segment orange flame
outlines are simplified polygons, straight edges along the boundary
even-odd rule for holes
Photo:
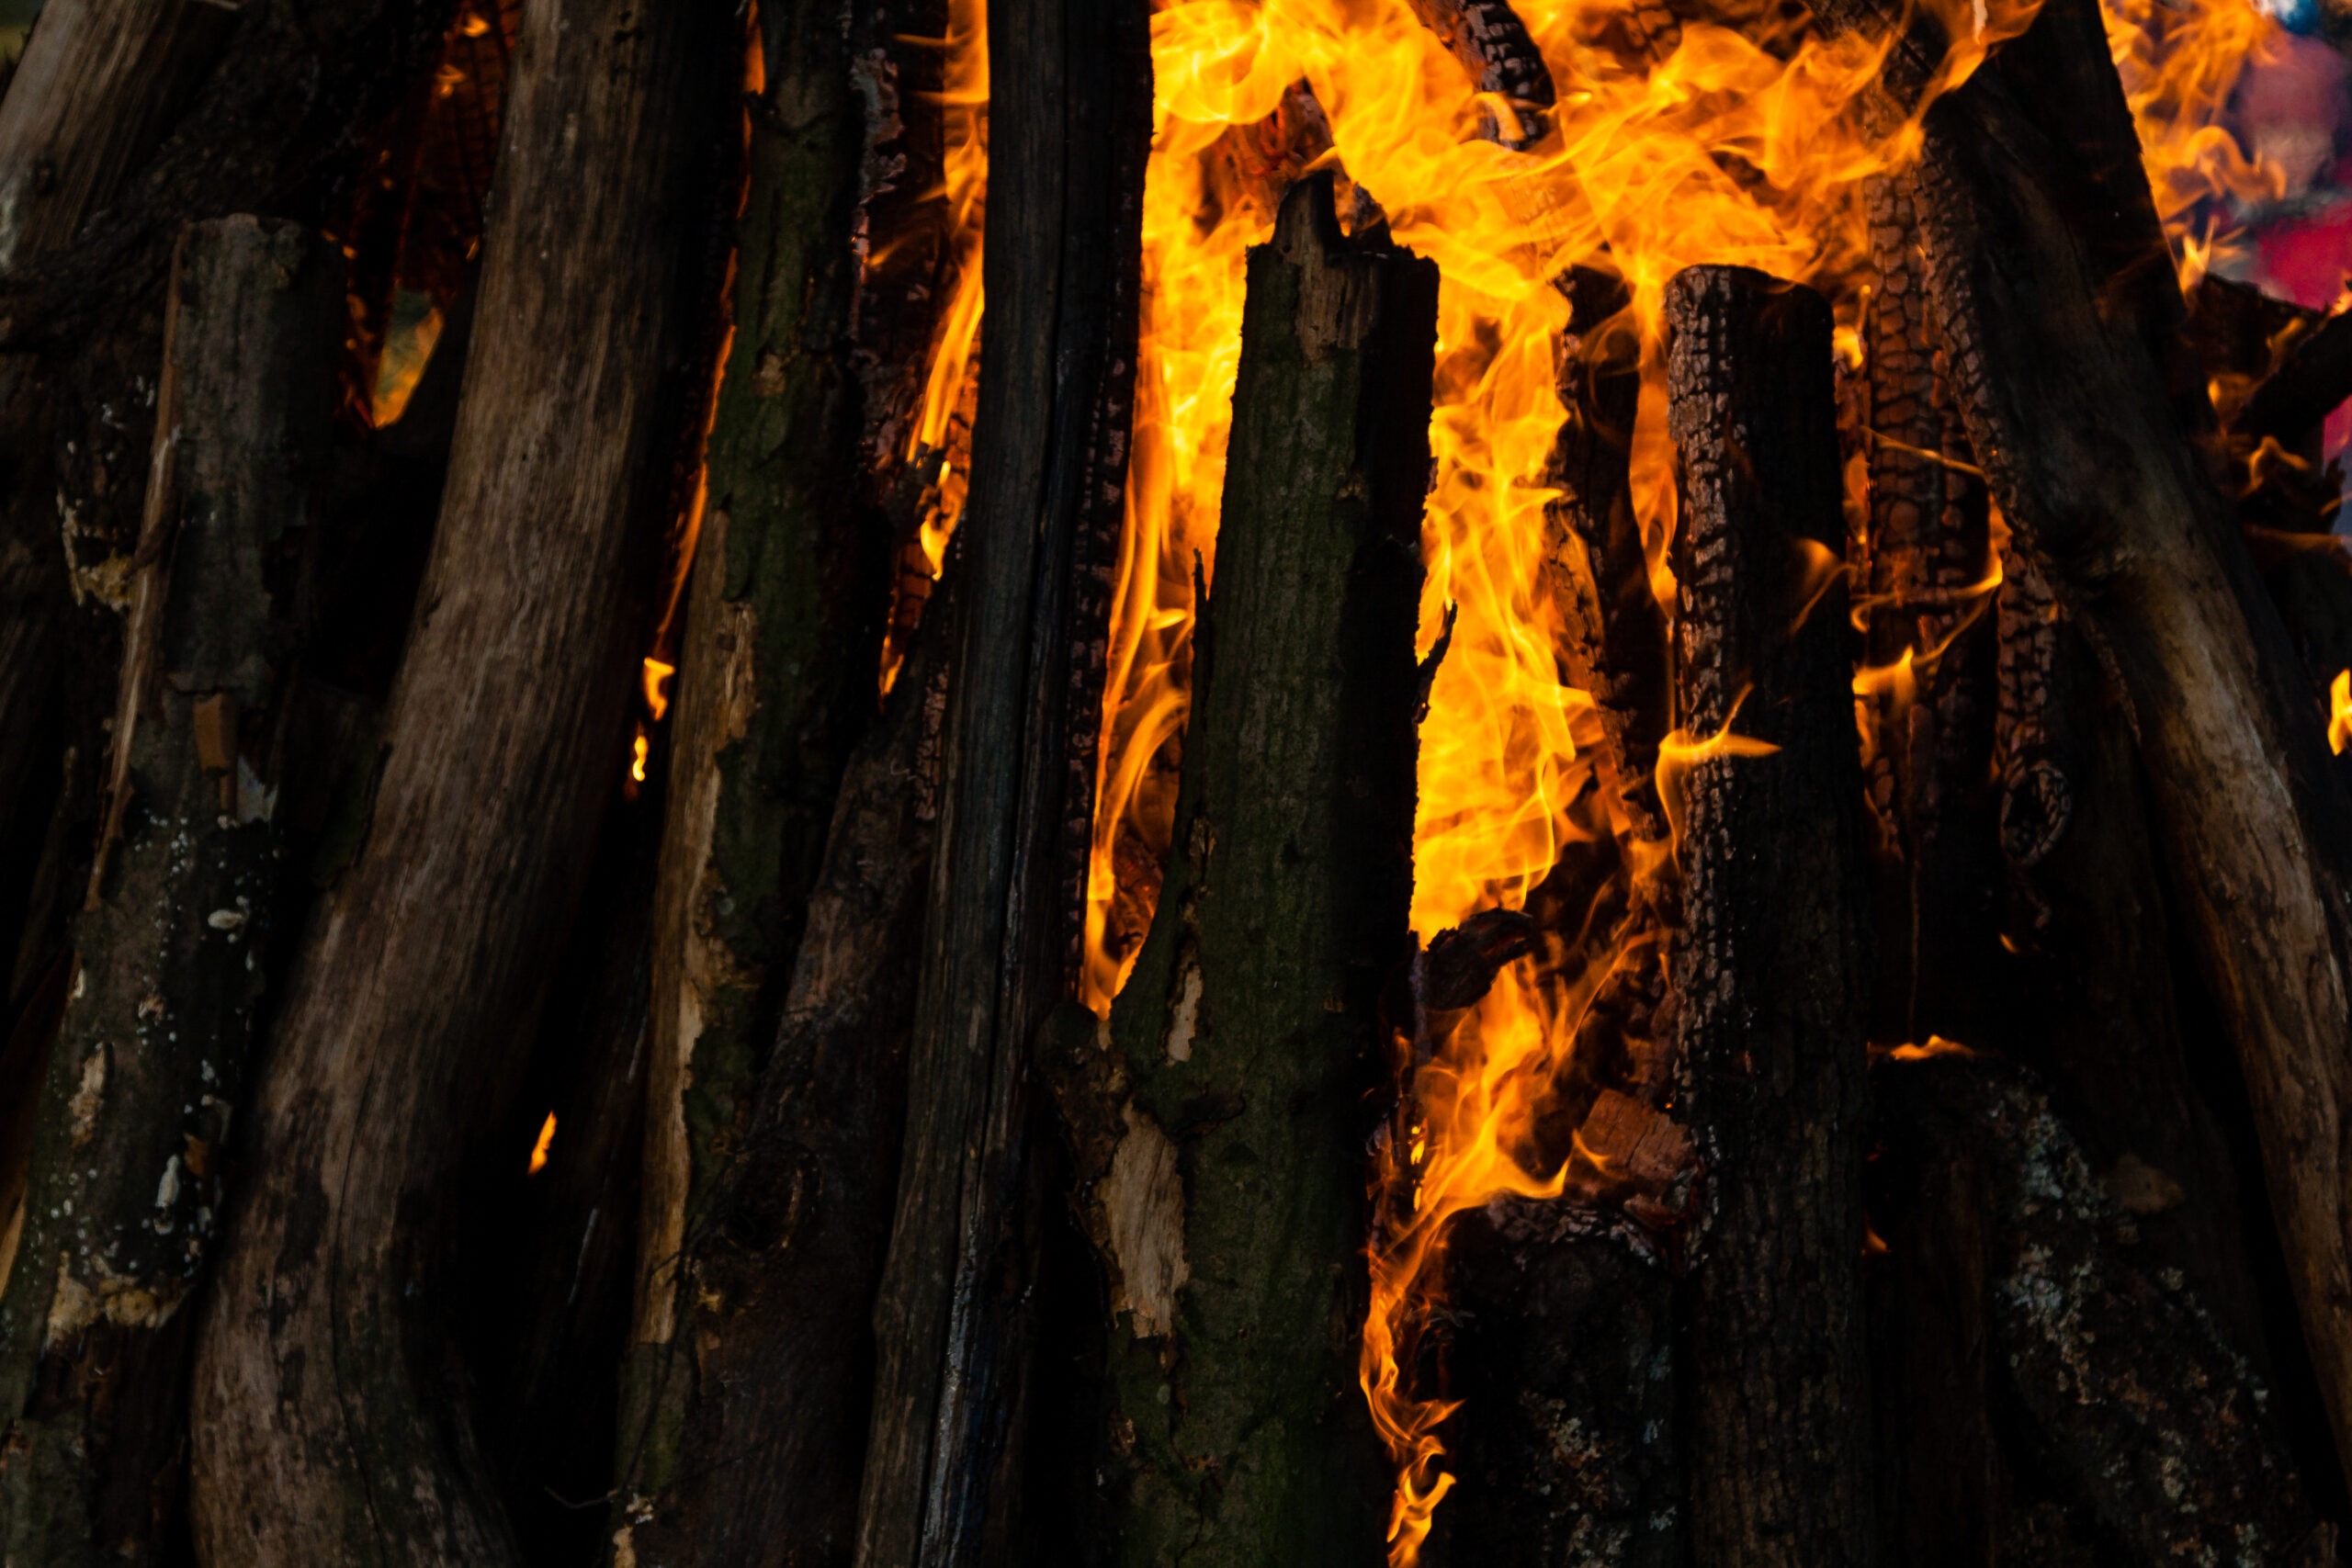
[[[2331,713],[2328,730],[2328,739],[2333,752],[2341,755],[2352,741],[2352,669],[2346,669],[2335,677],[2330,688]]]
[[[526,1175],[537,1176],[547,1167],[557,1128],[557,1116],[551,1110],[538,1134],[529,1156]]]

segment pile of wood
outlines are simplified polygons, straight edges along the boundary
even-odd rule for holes
[[[1622,963],[1546,1102],[1568,1192],[1461,1215],[1408,1392],[1453,1402],[1431,1564],[2333,1563],[2352,1411],[2352,793],[2329,744],[2329,685],[2352,659],[2352,598],[2318,426],[2352,387],[2352,332],[2220,281],[2178,290],[2094,0],[2058,0],[1925,114],[1918,163],[1870,188],[1873,276],[1860,371],[1840,370],[1819,295],[1739,267],[1693,267],[1668,288],[1667,405],[1680,502],[1670,613],[1651,596],[1626,471],[1641,370],[1605,266],[1573,271],[1546,560],[1565,677],[1595,698],[1622,838],[1563,865],[1534,898],[1418,943],[1409,930],[1417,737],[1437,659],[1414,655],[1439,279],[1355,188],[1342,224],[1320,111],[1299,91],[1238,146],[1275,224],[1252,256],[1214,594],[1204,589],[1170,846],[1131,978],[1106,1019],[1076,1001],[1111,599],[1131,429],[1150,91],[1148,6],[1004,0],[990,8],[986,343],[955,451],[909,440],[963,248],[942,202],[944,0],[714,7],[613,0],[49,0],[0,114],[0,1562],[1375,1565],[1387,1555],[1395,1471],[1359,1386],[1373,1148],[1413,1117],[1412,1066],[1509,964],[1549,964],[1605,913]],[[1548,135],[1555,87],[1504,0],[1415,0],[1510,148]],[[1815,25],[1894,35],[1875,114],[1910,114],[1946,50],[1934,17],[1877,0],[1831,0]],[[948,501],[943,463],[970,479],[938,586],[901,570]],[[1850,527],[1841,473],[1859,458],[1869,503]]]

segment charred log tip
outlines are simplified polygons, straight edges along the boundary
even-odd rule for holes
[[[2005,784],[1999,806],[1999,831],[2003,851],[2013,866],[2020,870],[2030,869],[2045,858],[2063,839],[2074,814],[2074,790],[2064,773],[2049,760],[2039,759],[2019,769]]]
[[[1425,1010],[1448,1010],[1472,1007],[1487,993],[1501,967],[1532,950],[1540,935],[1534,919],[1521,910],[1493,908],[1476,913],[1458,927],[1439,932],[1414,962],[1414,994]]]

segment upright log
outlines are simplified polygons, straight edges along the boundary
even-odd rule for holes
[[[737,258],[734,336],[707,451],[707,506],[679,656],[667,815],[656,892],[649,1102],[639,1291],[617,1458],[625,1493],[655,1499],[672,1481],[684,1405],[695,1396],[691,1343],[677,1337],[689,1283],[677,1271],[728,1160],[743,1148],[758,1078],[772,1045],[843,764],[872,716],[888,586],[889,532],[860,470],[863,412],[857,368],[862,170],[888,151],[858,95],[847,17],[836,5],[783,3],[759,11],[765,90],[750,107],[750,170]]]
[[[281,880],[274,807],[284,736],[281,670],[302,598],[300,570],[328,435],[342,329],[341,258],[299,224],[232,218],[188,230],[175,265],[149,526],[116,720],[108,838],[74,938],[76,975],[43,1092],[20,1257],[0,1304],[0,1550],[12,1561],[62,1563],[156,1557],[180,1494],[188,1334],[225,1205],[226,1143],[243,1088]]]
[[[1682,515],[1672,558],[1682,599],[1675,633],[1677,710],[1689,759],[1679,785],[1679,843],[1686,913],[1671,961],[1679,1118],[1695,1128],[1706,1177],[1706,1224],[1690,1268],[1682,1389],[1694,1552],[1701,1562],[1852,1567],[1873,1562],[1860,1287],[1867,976],[1859,760],[1852,721],[1846,594],[1826,570],[1844,535],[1827,305],[1815,293],[1744,268],[1695,267],[1668,285],[1668,417]]]
[[[1393,246],[1383,231],[1344,239],[1327,173],[1292,187],[1269,243],[1252,250],[1214,594],[1204,614],[1170,863],[1153,925],[1104,1035],[1071,1031],[1062,1070],[1101,1078],[1112,1100],[1078,1114],[1084,1209],[1113,1283],[1112,1413],[1103,1468],[1120,1563],[1358,1564],[1378,1560],[1387,1476],[1356,1377],[1367,1285],[1363,1271],[1365,1100],[1385,1041],[1380,995],[1407,962],[1418,683],[1413,647],[1437,292],[1436,267]]]
[[[969,573],[942,753],[942,801],[909,1066],[910,1100],[892,1235],[875,1313],[879,1359],[859,1519],[858,1568],[960,1568],[1004,1552],[1018,1495],[1021,1371],[1040,1217],[1027,1174],[1038,1109],[1028,1082],[1027,1053],[1042,1020],[1074,991],[1095,752],[1082,722],[1102,678],[1112,555],[1121,517],[1135,365],[1143,171],[1149,136],[1148,11],[1139,1],[1010,0],[989,17],[990,168],[983,280],[989,305],[967,513]]]
[[[709,370],[695,358],[706,310],[702,241],[715,228],[741,42],[723,12],[605,0],[555,0],[525,15],[449,479],[414,630],[383,721],[385,746],[363,847],[320,905],[292,979],[244,1153],[256,1178],[236,1216],[196,1377],[193,1517],[198,1551],[212,1561],[500,1563],[515,1558],[450,1376],[447,1244],[462,1154],[514,1088],[549,966],[585,874],[598,813],[627,752],[622,718],[650,629],[661,531],[675,502],[675,459]]]
[[[2290,640],[2192,438],[2212,422],[2200,386],[2181,389],[2156,289],[2176,291],[2161,257],[2130,237],[2154,217],[2142,176],[2092,161],[2072,123],[2128,117],[2117,79],[2095,49],[2078,49],[2097,89],[2055,102],[2008,80],[1998,59],[1928,108],[1917,182],[1929,278],[1969,434],[2003,512],[2100,649],[2128,695],[2176,896],[2247,1084],[2276,1219],[2341,1461],[2352,1449],[2352,802],[2328,761],[2324,716],[2309,700]],[[1942,50],[1934,24],[1916,13],[1887,73],[1892,92],[1915,94]],[[2042,10],[2034,26],[2098,36],[2088,6],[2067,0]],[[1893,25],[1869,0],[1841,0],[1826,12],[1834,23]],[[2113,198],[2086,205],[2086,186]]]

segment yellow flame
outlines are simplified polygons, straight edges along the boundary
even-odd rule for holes
[[[2352,741],[2352,669],[2346,669],[2335,677],[2330,689],[2331,712],[2328,733],[2332,751],[2340,755]]]
[[[557,1131],[557,1118],[555,1112],[550,1110],[540,1130],[530,1154],[526,1174],[536,1176],[548,1166],[552,1143]]]

